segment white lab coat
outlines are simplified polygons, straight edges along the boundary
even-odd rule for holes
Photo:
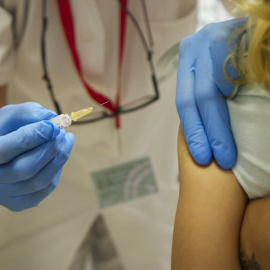
[[[65,270],[69,268],[81,243],[84,239],[97,216],[102,214],[124,270],[161,270],[170,269],[171,244],[174,219],[178,195],[178,176],[176,146],[176,140],[179,121],[174,104],[177,54],[167,52],[167,62],[160,60],[165,53],[183,38],[194,31],[196,23],[196,11],[192,1],[170,0],[146,0],[154,42],[154,62],[159,80],[160,98],[155,104],[129,114],[121,115],[121,128],[117,130],[113,118],[82,126],[71,126],[68,130],[75,134],[75,144],[69,160],[65,166],[58,186],[54,192],[37,207],[18,213],[14,213],[4,208],[0,208],[0,269],[11,270]],[[9,83],[8,103],[19,103],[27,101],[35,101],[50,109],[54,109],[42,77],[40,54],[41,16],[41,0],[7,0],[8,10],[0,9],[0,84]],[[117,79],[118,41],[118,3],[113,0],[71,0],[75,21],[76,39],[86,81],[100,92],[115,100]],[[63,32],[55,0],[48,0],[47,7],[49,22],[46,42],[47,48],[48,68],[57,97],[65,113],[95,105],[82,85],[75,70]],[[100,207],[98,196],[93,183],[92,172],[115,165],[145,157],[150,159],[156,180],[157,192],[104,208]],[[128,20],[123,66],[121,103],[125,104],[135,98],[152,92],[150,76],[145,54],[138,36]],[[139,0],[130,0],[128,5],[140,23],[144,25]],[[15,25],[16,35],[16,48],[12,47],[11,15],[17,13]]]

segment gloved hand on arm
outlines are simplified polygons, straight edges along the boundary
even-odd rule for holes
[[[219,165],[224,169],[229,169],[234,165],[237,155],[236,148],[230,126],[230,122],[226,98],[232,94],[235,88],[234,84],[228,81],[223,71],[223,66],[225,60],[231,52],[227,42],[236,29],[240,29],[246,23],[246,18],[241,18],[223,22],[206,25],[203,29],[181,41],[179,49],[179,62],[177,78],[176,104],[186,141],[190,152],[196,162],[201,165],[207,165],[211,160],[213,155]],[[238,79],[239,75],[230,60],[226,66],[227,74],[234,79]]]
[[[0,204],[13,211],[21,211],[36,206],[56,188],[64,165],[68,158],[71,152],[74,140],[73,134],[69,133],[65,133],[65,129],[61,130],[55,125],[47,121],[44,121],[56,116],[55,113],[42,107],[36,103],[30,102],[16,105],[8,105],[0,109]]]

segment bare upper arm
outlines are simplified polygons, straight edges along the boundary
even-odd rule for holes
[[[246,195],[240,186],[232,171],[228,170],[222,170],[214,161],[208,166],[200,166],[195,163],[188,151],[181,128],[179,130],[178,149],[180,184],[180,193],[175,222],[172,258],[172,269],[196,270],[197,269],[240,269],[238,254],[239,247],[238,243],[240,226],[247,199]]]
[[[269,229],[270,223],[270,197],[265,197],[267,198],[263,198],[250,201],[246,209],[241,229],[241,242],[241,259],[245,269],[249,269],[248,265],[249,266],[254,264],[254,269],[269,269],[270,261],[269,253],[270,249],[270,233]],[[258,268],[255,268],[256,264]]]

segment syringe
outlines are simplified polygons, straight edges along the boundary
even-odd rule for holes
[[[91,113],[92,113],[93,109],[94,109],[93,107],[89,107],[89,108],[84,109],[74,112],[73,111],[70,115],[68,114],[61,114],[49,120],[51,122],[57,125],[60,129],[65,128],[66,128],[72,124],[72,121],[76,121],[81,118]],[[108,101],[104,103],[99,105],[100,106],[110,101]]]

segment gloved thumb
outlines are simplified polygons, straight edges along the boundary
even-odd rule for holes
[[[35,123],[24,126],[15,131],[0,137],[0,164],[6,163],[12,160],[21,154],[29,151],[34,148],[35,148],[44,143],[55,138],[60,133],[60,129],[55,125],[48,121],[42,121]]]
[[[56,113],[41,106],[40,104],[32,102],[27,102],[25,103],[8,105],[1,108],[0,111],[0,116],[1,120],[0,125],[0,136],[7,134],[16,130],[23,126],[40,121],[44,120],[48,120],[56,116]]]

